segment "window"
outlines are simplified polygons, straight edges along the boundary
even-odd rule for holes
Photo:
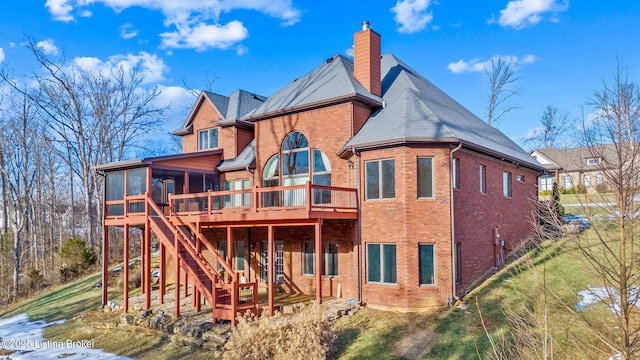
[[[511,181],[511,173],[507,172],[503,172],[503,195],[506,197],[510,197],[512,196]]]
[[[540,179],[539,190],[542,191],[551,191],[553,188],[553,177],[551,176],[541,176]]]
[[[419,285],[431,285],[435,284],[435,259],[434,244],[419,244]]]
[[[603,185],[604,179],[603,174],[599,173],[597,174],[596,175],[596,185]]]
[[[338,243],[329,241],[322,244],[322,276],[338,276]],[[315,244],[311,241],[305,241],[303,244],[303,275],[315,275]]]
[[[240,272],[244,272],[245,268],[245,242],[243,241],[234,241],[234,270]]]
[[[587,188],[591,187],[591,176],[589,174],[585,174],[583,179],[583,183],[586,189]]]
[[[516,178],[517,181],[521,183],[524,183],[525,181],[525,179],[524,175],[517,175]]]
[[[433,171],[433,158],[429,157],[419,157],[417,160],[417,165],[418,167],[417,172],[418,190],[417,188],[419,198],[431,198],[434,196],[433,191],[434,193],[433,178],[434,180]]]
[[[272,276],[274,282],[279,284],[284,283],[284,242],[280,240],[276,240],[274,243],[274,264],[275,272]],[[268,280],[269,269],[268,268],[268,241],[261,241],[261,257],[260,278],[261,282],[267,282]]]
[[[385,160],[365,161],[366,181],[366,199],[378,199],[395,198],[395,163],[394,159],[387,159]]]
[[[486,166],[482,165],[480,165],[480,169],[479,176],[480,176],[479,181],[479,189],[481,193],[486,193]]]
[[[247,192],[240,193],[231,195],[224,195],[225,208],[243,208],[250,207],[250,194],[251,193]],[[249,179],[241,179],[237,180],[230,180],[224,182],[224,190],[246,190],[250,188],[250,183]]]
[[[315,252],[314,243],[311,241],[303,241],[303,275],[314,275],[315,271]]]
[[[212,128],[210,129],[200,130],[198,133],[198,150],[204,150],[216,148],[218,147],[218,128]]]
[[[367,281],[373,283],[396,283],[396,244],[367,244]]]
[[[600,158],[587,158],[587,165],[596,165],[600,164],[601,160]]]
[[[564,176],[563,181],[563,185],[564,189],[571,189],[573,186],[573,182],[571,176],[567,175],[568,176]]]
[[[452,169],[452,185],[454,189],[459,189],[459,159],[455,158],[453,158]]]

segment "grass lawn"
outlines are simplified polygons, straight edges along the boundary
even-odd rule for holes
[[[575,338],[588,333],[572,310],[579,299],[576,292],[591,286],[600,286],[576,254],[574,242],[559,240],[545,242],[541,248],[517,260],[495,274],[487,281],[466,296],[461,306],[438,310],[431,313],[397,313],[364,308],[355,315],[340,318],[334,323],[338,335],[335,345],[338,359],[484,359],[492,349],[487,331],[499,346],[513,336],[508,314],[521,314],[531,310],[537,317],[542,313],[543,293],[548,297],[548,311],[556,358],[582,358]],[[45,328],[45,338],[52,340],[95,340],[96,346],[112,353],[143,359],[203,359],[212,358],[213,353],[201,351],[193,352],[186,347],[177,347],[154,336],[116,331],[100,331],[84,325],[91,322],[93,317],[104,316],[100,312],[101,290],[92,286],[101,278],[98,273],[19,303],[0,313],[0,317],[8,317],[27,312],[31,319],[57,320],[67,319],[66,323]],[[109,289],[110,299],[120,298],[122,293]],[[543,291],[545,281],[549,292]]]

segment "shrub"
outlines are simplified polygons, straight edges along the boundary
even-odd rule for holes
[[[316,304],[302,308],[296,315],[284,317],[281,313],[277,313],[273,316],[264,315],[259,317],[249,313],[238,317],[237,327],[232,336],[225,346],[225,351],[222,358],[228,360],[251,359],[272,359],[279,360],[302,359],[325,359],[331,357],[332,344],[336,336],[331,324],[322,312],[320,306]]]
[[[63,263],[60,270],[61,277],[65,281],[76,277],[97,263],[98,258],[93,249],[87,245],[85,241],[79,238],[71,238],[64,243],[60,251],[60,255]]]
[[[548,196],[552,195],[552,190],[541,190],[543,191],[539,191],[539,195],[544,196]]]
[[[32,268],[31,268],[27,274],[27,276],[29,280],[29,286],[31,290],[38,290],[42,288],[45,284],[43,275],[41,273],[38,269]]]

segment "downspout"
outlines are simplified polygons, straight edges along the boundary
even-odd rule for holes
[[[454,197],[453,199],[454,191],[454,182],[453,161],[453,156],[454,152],[458,151],[462,146],[462,142],[460,142],[457,147],[451,150],[449,155],[450,175],[450,209],[451,239],[452,273],[452,299],[451,303],[460,299],[456,295],[456,265],[455,237],[455,226]]]
[[[356,226],[356,237],[357,257],[358,287],[358,304],[362,304],[362,272],[361,239],[361,205],[360,201],[361,197],[361,176],[360,155],[356,152],[355,147],[352,147],[352,153],[356,156],[357,160],[357,192],[358,214]]]

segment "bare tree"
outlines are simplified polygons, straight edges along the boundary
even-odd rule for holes
[[[135,68],[129,71],[119,68],[108,74],[91,72],[65,65],[63,58],[52,59],[40,49],[34,39],[28,37],[26,44],[40,66],[42,71],[32,73],[32,80],[36,83],[40,96],[36,99],[28,92],[22,92],[31,98],[37,106],[38,115],[48,127],[47,139],[52,144],[52,148],[67,164],[70,170],[69,182],[72,183],[76,177],[80,180],[82,191],[87,240],[90,246],[96,245],[96,240],[99,236],[98,227],[101,209],[100,187],[102,183],[91,167],[98,164],[122,160],[136,146],[143,146],[139,140],[157,128],[164,109],[154,106],[154,101],[160,96],[158,88],[146,89],[141,88],[143,78]],[[2,71],[0,78],[17,90],[21,90],[6,73]]]
[[[582,136],[581,140],[588,149],[590,157],[596,160],[607,185],[610,189],[615,200],[615,206],[607,209],[614,220],[605,226],[594,226],[594,237],[578,237],[577,246],[595,274],[603,290],[593,294],[601,300],[612,304],[610,312],[594,314],[589,312],[583,312],[582,317],[602,343],[624,359],[635,359],[640,357],[640,270],[638,266],[640,238],[637,231],[640,211],[640,203],[636,198],[640,177],[640,150],[638,146],[640,135],[640,90],[637,85],[629,82],[627,74],[619,64],[610,82],[603,82],[603,87],[595,91],[590,104],[593,108],[593,118],[583,123]],[[589,212],[590,208],[584,210]]]
[[[505,102],[515,96],[519,96],[523,89],[519,87],[514,87],[515,83],[520,79],[516,61],[512,60],[505,60],[502,56],[495,59],[491,59],[491,66],[486,68],[485,72],[490,84],[490,88],[489,99],[486,116],[488,125],[495,126],[505,114],[520,107],[516,105],[505,106]]]
[[[525,140],[525,143],[535,147],[553,148],[557,146],[557,142],[561,136],[568,132],[571,127],[571,123],[569,120],[569,112],[560,112],[555,106],[548,105],[543,112],[539,122],[541,126],[532,136]]]

